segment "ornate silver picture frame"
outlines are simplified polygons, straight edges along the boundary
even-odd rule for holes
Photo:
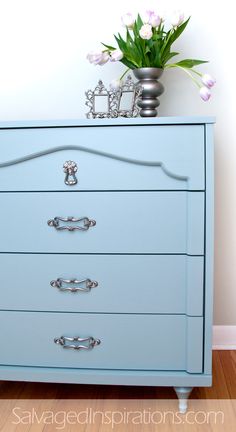
[[[126,80],[119,89],[108,90],[100,79],[94,90],[89,90],[85,92],[86,98],[85,104],[89,107],[89,111],[86,115],[87,119],[106,118],[129,117],[137,117],[139,114],[139,109],[137,105],[137,101],[142,91],[141,87],[136,85],[133,81],[129,74]]]
[[[139,108],[137,104],[138,99],[142,92],[142,90],[141,86],[136,85],[133,81],[131,75],[128,75],[126,80],[122,86],[120,88],[117,95],[118,97],[118,117],[137,117],[139,114],[140,109]]]
[[[86,115],[87,118],[94,118],[92,119],[101,118],[108,118],[112,117],[112,107],[116,108],[116,100],[113,93],[108,91],[100,79],[98,83],[93,91],[89,90],[85,92],[86,98],[86,104],[89,108],[89,111]],[[113,101],[115,102],[115,107],[113,102]]]

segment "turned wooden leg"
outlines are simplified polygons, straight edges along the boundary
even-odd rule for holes
[[[187,410],[187,402],[190,394],[193,388],[194,387],[174,387],[174,389],[176,393],[179,400],[179,412],[181,413],[185,413]]]

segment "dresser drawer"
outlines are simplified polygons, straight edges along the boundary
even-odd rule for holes
[[[0,298],[0,309],[11,310],[58,311],[78,312],[143,313],[178,313],[198,316],[202,315],[203,301],[203,257],[192,257],[184,255],[71,255],[15,254],[0,254],[1,277]],[[80,281],[86,281],[80,284],[64,282],[73,279]],[[82,290],[77,292],[69,291],[73,288]]]
[[[84,192],[67,194],[63,193],[2,193],[0,197],[1,203],[0,224],[1,252],[92,253],[187,253],[191,255],[202,255],[204,251],[204,192],[172,192]],[[55,217],[89,218],[78,223],[58,221]],[[84,222],[88,229],[85,231],[77,230],[72,231],[56,229],[66,226],[72,228],[77,226],[84,227]],[[88,227],[90,222],[95,221],[97,225]],[[53,223],[59,226],[48,226]]]
[[[191,373],[202,372],[202,317],[187,317],[183,315],[153,315],[105,314],[88,314],[29,312],[2,312],[0,314],[1,339],[2,349],[0,355],[0,365],[16,365],[49,367],[107,369],[173,370],[185,370]],[[63,337],[78,337],[83,338],[92,337],[96,340],[100,340],[100,344],[89,350],[81,349],[66,349],[61,345],[55,343],[55,339]],[[78,345],[72,341],[66,341],[66,345]],[[88,342],[84,341],[79,343],[87,346]]]
[[[1,148],[0,165],[0,191],[16,191],[111,190],[200,190],[205,189],[204,168],[204,125],[162,125],[104,126],[99,126],[81,127],[16,129],[0,130],[0,144]],[[77,183],[71,186],[64,183],[66,174],[63,170],[63,164],[69,160],[75,161],[77,168],[76,177]],[[69,176],[69,180],[74,180],[73,176]]]

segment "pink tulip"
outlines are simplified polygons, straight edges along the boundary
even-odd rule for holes
[[[171,19],[171,23],[173,27],[177,27],[181,25],[184,21],[184,13],[181,11],[175,11],[172,15]]]
[[[154,28],[159,26],[162,21],[162,17],[158,14],[151,10],[147,10],[142,16],[142,21],[143,19],[144,24],[149,24]]]
[[[200,88],[200,98],[201,96],[202,100],[207,101],[210,99],[211,95],[211,93],[209,89],[207,88],[209,87],[204,86]]]
[[[90,63],[96,65],[104,65],[110,58],[109,54],[106,52],[96,52],[92,51],[87,54],[87,58]]]
[[[210,89],[211,88],[215,85],[216,81],[212,76],[208,74],[204,74],[202,77],[202,81],[204,85]]]

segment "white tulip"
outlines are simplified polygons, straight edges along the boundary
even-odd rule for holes
[[[131,13],[128,13],[124,14],[121,18],[123,26],[124,26],[131,29],[133,28],[135,21],[135,19]]]
[[[100,62],[97,64],[102,65],[103,65],[109,61],[110,59],[109,53],[107,52],[103,52],[102,55]]]
[[[154,11],[150,10],[146,10],[141,16],[142,20],[144,24],[150,24],[150,18],[154,13]]]
[[[123,58],[123,52],[119,49],[117,49],[113,51],[110,54],[110,59],[112,62],[119,61]]]
[[[92,51],[87,54],[87,58],[90,63],[96,65],[104,65],[110,58],[109,54],[106,52],[96,52]]]
[[[149,24],[154,28],[159,26],[161,24],[162,20],[160,16],[156,14],[153,14],[150,18]]]
[[[101,60],[102,56],[102,54],[103,53],[99,52],[92,51],[88,53],[86,58],[87,58],[90,63],[93,64],[99,64],[97,63]]]
[[[151,39],[153,35],[152,30],[152,26],[149,24],[144,24],[141,28],[139,32],[139,34],[142,39],[146,39],[147,40]]]
[[[173,27],[177,27],[183,23],[184,21],[184,13],[181,11],[177,11],[173,12],[171,19],[171,23]]]

